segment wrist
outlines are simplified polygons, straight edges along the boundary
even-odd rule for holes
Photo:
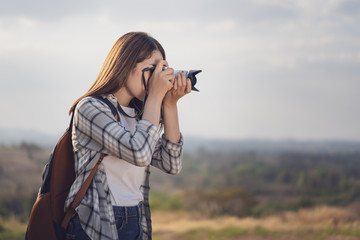
[[[164,108],[176,108],[177,106],[177,101],[168,101],[164,100],[163,105]]]
[[[146,104],[149,103],[150,105],[157,106],[161,106],[163,99],[160,97],[156,95],[150,95],[149,93],[147,100],[146,99]]]

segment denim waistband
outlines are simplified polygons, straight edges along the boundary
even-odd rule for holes
[[[114,215],[117,216],[141,216],[141,209],[142,203],[141,201],[138,205],[134,206],[113,206]]]

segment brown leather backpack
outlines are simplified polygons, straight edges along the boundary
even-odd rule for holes
[[[74,164],[75,162],[72,143],[72,124],[73,118],[71,118],[70,125],[53,150],[48,163],[44,168],[42,179],[42,184],[39,191],[37,199],[32,209],[30,216],[25,239],[28,240],[60,240],[64,239],[68,224],[76,209],[79,205],[85,194],[99,165],[105,156],[103,153],[88,177],[76,195],[73,202],[65,214],[64,209],[64,204],[70,189],[75,179],[75,175]],[[109,100],[101,97],[95,97],[109,106],[116,119],[118,119],[117,110]]]

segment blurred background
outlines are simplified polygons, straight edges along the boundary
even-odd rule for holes
[[[178,176],[167,176],[153,169],[151,201],[155,239],[360,239],[360,107],[360,2],[355,0],[287,0],[189,1],[173,2],[157,0],[153,1],[60,1],[0,0],[0,6],[0,190],[0,239],[23,239],[27,218],[40,184],[41,171],[53,146],[69,124],[68,111],[72,103],[88,89],[95,79],[109,50],[118,38],[129,31],[144,31],[156,38],[165,48],[169,65],[176,69],[203,69],[198,76],[197,87],[201,92],[193,92],[180,101],[179,108],[181,130],[185,138],[183,171]]]

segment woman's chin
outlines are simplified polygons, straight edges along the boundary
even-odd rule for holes
[[[145,98],[145,95],[140,95],[142,96],[136,97],[136,98],[141,101],[143,102]]]

